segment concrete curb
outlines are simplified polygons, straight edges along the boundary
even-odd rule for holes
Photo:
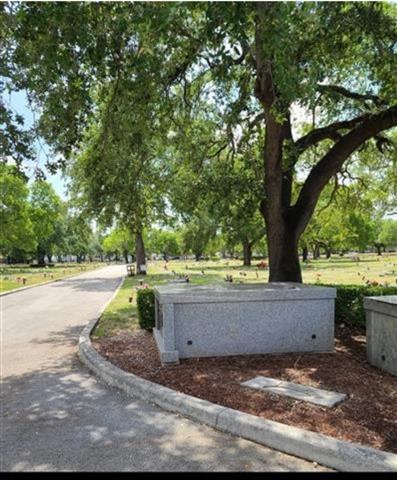
[[[92,269],[94,270],[90,270],[82,272],[78,274],[61,278],[55,279],[54,279],[40,283],[19,288],[0,293],[0,297],[16,293],[33,288],[38,287],[52,283],[59,282],[59,281],[71,279],[76,278],[82,274],[91,272],[98,269]],[[102,268],[106,268],[101,266],[98,270]]]
[[[343,441],[321,434],[276,422],[217,405],[210,402],[175,391],[169,388],[149,381],[130,373],[125,372],[104,359],[93,347],[89,336],[100,318],[95,318],[83,330],[79,339],[79,356],[82,362],[102,380],[109,385],[119,388],[131,396],[140,398],[156,405],[168,411],[179,414],[227,433],[235,435],[283,452],[315,462],[342,471],[397,471],[397,455],[354,443]],[[115,296],[120,288],[121,283],[112,299],[101,309],[101,313]]]

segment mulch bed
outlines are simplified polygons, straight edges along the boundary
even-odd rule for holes
[[[178,366],[161,366],[153,335],[145,331],[125,332],[113,337],[94,341],[93,345],[101,355],[120,368],[149,380],[188,394],[228,407],[276,421],[328,435],[344,440],[351,441],[397,453],[397,378],[371,366],[366,360],[365,333],[361,330],[346,326],[336,328],[335,353],[278,354],[203,358],[182,360]],[[259,375],[266,376],[348,394],[348,399],[335,407],[328,408],[240,386],[240,382],[248,380]]]

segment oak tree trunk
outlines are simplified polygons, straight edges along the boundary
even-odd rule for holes
[[[268,232],[271,231],[272,233],[267,235],[267,239],[269,256],[269,282],[295,282],[302,283],[302,278],[298,250],[298,237],[294,228],[284,224],[276,226],[268,226]]]
[[[377,113],[360,115],[347,121],[334,122],[325,127],[315,128],[297,140],[293,138],[290,117],[291,106],[281,94],[282,89],[278,88],[274,70],[277,60],[264,41],[274,5],[272,2],[256,2],[255,39],[252,51],[256,72],[254,92],[262,107],[262,115],[265,126],[265,138],[263,152],[264,180],[264,193],[260,208],[266,224],[269,259],[270,281],[302,281],[298,252],[298,240],[305,230],[314,212],[322,191],[332,178],[336,176],[347,159],[368,140],[375,137],[381,132],[397,125],[397,104],[383,108]],[[297,199],[293,201],[292,188],[296,166],[300,157],[306,150],[327,139],[331,139],[334,143],[311,169],[299,192]],[[351,98],[362,98],[364,96],[350,93]],[[345,93],[346,89],[338,87],[336,91]],[[324,86],[320,86],[319,90],[324,91]],[[331,84],[328,88],[335,91]],[[348,133],[341,133],[347,129]],[[315,255],[319,252],[317,247]]]
[[[146,257],[144,244],[141,232],[137,232],[139,233],[136,233],[135,242],[136,251],[135,249],[136,261],[136,268],[137,274],[146,274],[146,268],[142,269],[141,266],[146,266]]]
[[[37,249],[37,259],[38,265],[45,265],[45,251],[43,251],[39,246]]]
[[[245,239],[243,242],[243,263],[245,266],[249,266],[251,265],[252,253],[252,244],[248,241],[250,240]]]

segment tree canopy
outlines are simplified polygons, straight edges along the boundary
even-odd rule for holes
[[[9,80],[6,88],[27,89],[32,102],[41,113],[37,129],[65,163],[82,157],[84,191],[97,200],[101,215],[115,207],[119,214],[131,216],[134,225],[151,215],[153,205],[159,206],[158,188],[167,183],[162,176],[171,162],[170,153],[177,151],[178,167],[183,166],[183,155],[192,155],[198,173],[201,166],[222,155],[231,166],[244,157],[244,176],[254,166],[248,161],[252,151],[259,152],[260,194],[256,201],[266,225],[271,281],[301,281],[298,253],[298,242],[312,217],[322,193],[329,183],[343,173],[349,163],[375,149],[382,153],[392,144],[393,129],[397,124],[396,72],[397,62],[397,10],[394,4],[383,2],[199,2],[18,3],[10,2],[2,6],[5,46],[0,73]],[[183,178],[183,169],[176,167],[175,172]],[[132,205],[128,192],[138,200]],[[190,202],[198,204],[200,199],[191,197]],[[231,205],[237,196],[228,196]]]

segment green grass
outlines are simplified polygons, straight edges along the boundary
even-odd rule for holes
[[[117,295],[104,312],[93,334],[94,338],[113,336],[122,331],[132,331],[139,328],[138,323],[136,303],[136,290],[140,280],[152,286],[158,285],[176,277],[173,271],[177,274],[189,274],[191,284],[198,284],[223,283],[226,275],[233,275],[234,282],[252,283],[268,281],[268,270],[259,270],[256,266],[260,261],[253,261],[251,267],[242,266],[241,261],[237,260],[204,261],[198,262],[192,261],[177,260],[166,263],[162,261],[149,262],[147,276],[131,277],[126,279]],[[391,254],[380,257],[370,254],[360,254],[358,263],[347,257],[332,257],[328,260],[324,258],[302,265],[303,283],[346,284],[364,285],[368,280],[377,282],[384,285],[397,285],[397,255]],[[132,296],[132,303],[128,300]]]
[[[106,264],[93,262],[91,263],[81,263],[83,264],[70,263],[58,264],[53,267],[31,268],[25,265],[2,265],[0,268],[0,292],[4,292],[13,290],[27,286],[35,285],[46,282],[72,276],[104,266]],[[23,278],[26,278],[25,283],[23,282]]]
[[[134,288],[139,284],[134,276],[133,278],[126,278],[116,297],[106,309],[92,334],[93,337],[104,337],[111,336],[122,330],[135,330],[138,326],[136,311],[136,304],[135,293],[133,294],[134,302],[130,303],[129,299],[131,296]]]

